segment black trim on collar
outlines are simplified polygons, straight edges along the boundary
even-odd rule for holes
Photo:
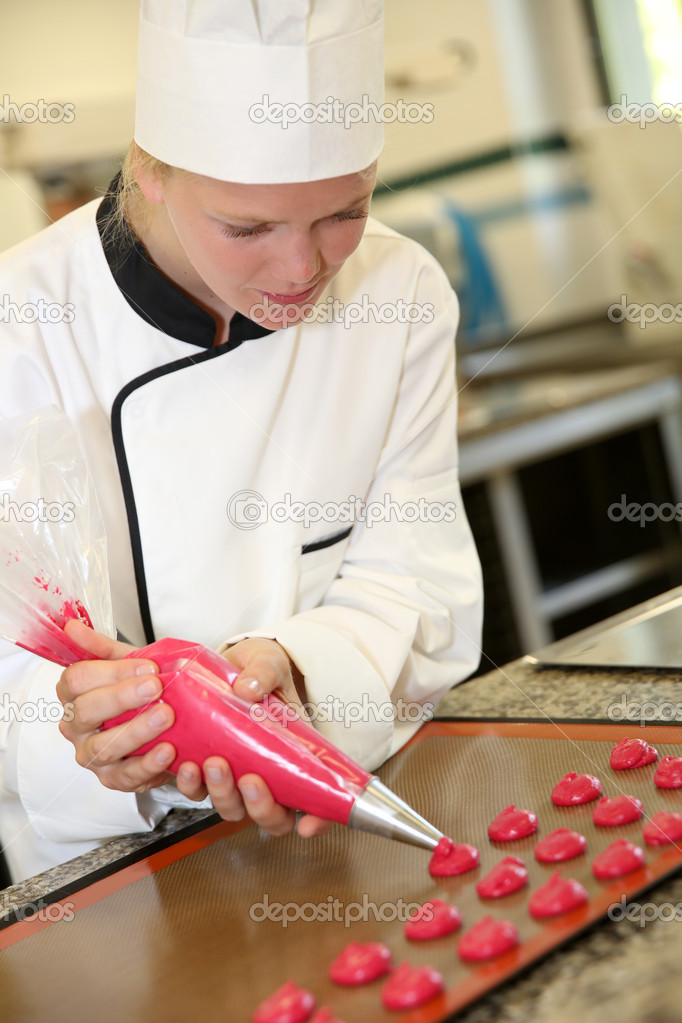
[[[236,312],[230,321],[228,341],[214,347],[216,328],[214,318],[178,288],[158,270],[141,242],[132,231],[118,232],[109,226],[120,182],[120,173],[111,183],[110,189],[97,210],[96,221],[105,257],[112,275],[126,302],[145,322],[170,336],[206,350],[156,368],[128,382],[114,399],[111,412],[112,435],[126,510],[140,611],[147,643],[153,642],[155,637],[145,573],[143,549],[135,497],[123,437],[121,417],[123,404],[130,394],[154,379],[229,353],[246,341],[264,337],[274,332]]]
[[[140,613],[147,644],[155,642],[155,636],[146,580],[142,542],[134,492],[124,443],[121,418],[123,405],[127,397],[139,388],[153,380],[163,376],[226,354],[238,347],[243,339],[230,341],[205,352],[166,364],[131,380],[117,395],[112,406],[111,419],[112,435],[127,515]]]
[[[132,231],[123,232],[110,229],[109,224],[120,183],[120,173],[113,180],[97,211],[96,220],[105,257],[115,281],[124,298],[135,312],[150,325],[179,340],[207,349],[214,348],[216,325],[214,318],[162,274],[152,261],[142,243]],[[230,322],[227,344],[233,347],[237,343],[262,337],[274,332],[248,318],[239,312],[235,312]]]

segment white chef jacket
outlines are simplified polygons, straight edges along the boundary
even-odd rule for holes
[[[169,635],[219,648],[248,634],[276,638],[302,671],[310,704],[322,708],[315,723],[330,739],[371,770],[401,747],[417,727],[415,704],[434,705],[449,687],[469,676],[478,663],[482,608],[480,568],[458,489],[454,357],[457,302],[441,268],[422,247],[369,219],[364,237],[317,304],[337,313],[271,332],[235,313],[228,342],[214,348],[215,321],[153,267],[140,243],[122,250],[99,230],[110,199],[90,203],[0,257],[0,293],[6,297],[0,332],[0,411],[9,418],[55,403],[72,419],[100,500],[107,534],[114,615],[119,633],[137,645]],[[112,836],[152,829],[172,805],[189,805],[172,785],[141,796],[104,789],[93,773],[75,764],[74,751],[53,722],[5,720],[0,733],[0,840],[16,880],[83,853]],[[52,700],[61,668],[0,641],[0,689],[15,701]],[[45,304],[64,307],[62,322],[35,322],[21,307]],[[349,507],[372,506],[372,523],[349,521]]]

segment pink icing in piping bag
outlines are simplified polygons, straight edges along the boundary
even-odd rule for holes
[[[225,756],[236,779],[251,771],[263,777],[278,803],[329,820],[433,849],[443,836],[373,776],[326,739],[278,698],[269,693],[261,703],[250,704],[233,694],[231,687],[239,671],[223,657],[199,644],[165,638],[127,656],[152,660],[158,663],[163,690],[160,700],[174,707],[175,723],[158,737],[135,752],[141,755],[162,739],[175,745],[177,756],[169,770],[177,770],[181,762],[189,760],[202,764],[209,755]],[[141,713],[142,707],[104,723],[104,729],[121,723]]]
[[[152,660],[159,666],[162,696],[152,703],[165,702],[175,710],[174,725],[131,755],[142,754],[162,740],[172,743],[177,754],[169,770],[176,771],[182,762],[191,761],[201,764],[211,755],[225,756],[236,779],[247,773],[256,773],[264,779],[276,800],[283,805],[362,830],[433,850],[444,836],[382,783],[326,739],[282,701],[270,693],[261,703],[251,704],[238,697],[230,688],[240,671],[221,656],[203,645],[166,637],[126,656]],[[57,657],[42,635],[25,648],[64,665],[93,657],[68,640],[60,623],[54,622],[54,630],[63,640]],[[103,730],[128,721],[147,708],[141,707],[104,722]],[[83,616],[70,608],[64,619]]]
[[[183,761],[191,760],[201,765],[210,756],[218,755],[227,758],[236,780],[246,773],[258,773],[265,779],[275,799],[282,804],[346,824],[356,797],[369,781],[371,775],[330,743],[275,696],[268,695],[262,703],[251,704],[236,696],[230,688],[240,671],[220,655],[202,645],[166,638],[126,656],[154,660],[159,666],[163,692],[155,703],[164,702],[174,708],[175,722],[158,737],[137,749],[133,755],[142,755],[162,740],[173,744],[177,754],[169,769],[175,773]],[[146,707],[124,713],[104,723],[104,729],[131,720]]]

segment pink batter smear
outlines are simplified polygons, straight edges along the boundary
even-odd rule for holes
[[[535,859],[541,862],[551,863],[569,860],[578,856],[585,852],[587,843],[584,835],[575,831],[564,828],[559,828],[550,833],[537,843],[534,851]]]
[[[682,757],[668,756],[663,757],[654,774],[654,782],[657,787],[669,789],[682,787]]]
[[[93,626],[89,613],[80,600],[76,599],[63,598],[62,590],[41,571],[33,577],[33,584],[48,595],[53,606],[46,603],[44,598],[37,598],[34,617],[28,630],[24,629],[16,641],[17,645],[37,655],[66,667],[76,661],[91,657],[66,636],[64,630],[66,623],[72,619],[80,620],[92,630]],[[18,551],[14,560],[19,561]],[[62,599],[55,602],[54,597]]]
[[[598,798],[602,792],[602,785],[599,779],[589,774],[578,774],[569,771],[554,787],[551,794],[552,801],[555,805],[564,806],[578,805],[590,802]]]
[[[404,924],[404,934],[410,940],[432,940],[452,933],[461,926],[461,914],[456,906],[437,899],[433,899],[423,904]]]
[[[92,629],[93,625],[88,612],[79,599],[67,600],[63,601],[58,611],[43,608],[41,613],[37,616],[29,634],[22,637],[23,641],[17,640],[17,645],[48,660],[67,666],[79,660],[92,658],[66,636],[64,629],[68,620],[78,619]],[[53,592],[57,593],[59,589],[55,588]]]
[[[517,857],[506,857],[492,868],[487,875],[476,884],[476,891],[480,897],[489,898],[499,898],[518,891],[528,883],[528,872],[522,860]]]
[[[391,1010],[400,1010],[413,1008],[423,1005],[442,992],[444,988],[443,976],[431,966],[413,967],[405,960],[393,973],[383,986],[381,994],[381,999],[384,1006]]]
[[[486,916],[476,924],[460,938],[457,948],[458,955],[466,962],[476,962],[488,960],[503,954],[516,946],[519,942],[518,930],[511,921],[495,919],[491,916]]]
[[[568,912],[587,902],[588,894],[584,887],[576,880],[572,878],[562,878],[558,870],[549,879],[549,880],[532,894],[529,901],[529,913],[535,920],[560,915]]]
[[[525,809],[518,809],[512,804],[498,814],[488,827],[488,835],[491,840],[503,842],[515,840],[526,837],[536,832],[538,827],[538,819],[534,813]]]
[[[296,986],[290,979],[268,998],[259,1005],[252,1017],[252,1023],[305,1023],[313,1012],[315,1005],[315,999],[311,992]]]
[[[43,574],[34,576],[33,581],[36,586],[48,592],[50,584],[49,580]]]
[[[654,814],[650,821],[643,827],[643,836],[647,845],[654,846],[682,842],[682,813],[663,810]]]
[[[329,969],[329,977],[334,983],[344,986],[356,986],[368,983],[384,975],[390,971],[392,963],[392,953],[388,947],[378,942],[365,943],[351,942],[333,961]]]
[[[632,795],[622,795],[615,797],[605,797],[600,799],[593,811],[592,818],[595,825],[606,827],[621,825],[635,821],[643,816],[643,807],[641,801]]]
[[[432,876],[455,876],[471,870],[478,866],[480,858],[479,851],[476,847],[463,843],[456,843],[445,835],[438,843],[429,864],[429,871]]]
[[[610,844],[606,849],[595,858],[592,865],[592,871],[595,877],[601,880],[616,878],[629,873],[643,866],[645,862],[645,855],[642,849],[625,839],[618,839]]]
[[[612,749],[610,757],[610,766],[616,770],[632,769],[644,766],[653,762],[658,759],[658,751],[643,739],[625,737],[616,744]]]

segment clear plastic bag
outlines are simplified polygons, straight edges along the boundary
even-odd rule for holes
[[[88,656],[62,632],[66,620],[77,617],[101,632],[115,637],[108,572],[105,531],[100,508],[74,428],[67,416],[55,406],[48,406],[36,412],[0,422],[0,636],[64,666]]]
[[[93,657],[68,639],[63,627],[70,618],[79,618],[99,632],[115,637],[107,563],[105,530],[98,501],[74,430],[67,416],[52,405],[33,414],[0,422],[0,636],[62,666]],[[346,823],[357,794],[371,776],[318,734],[272,694],[255,708],[234,694],[231,687],[240,670],[216,653],[197,644],[166,637],[126,656],[149,658],[158,664],[163,691],[156,702],[168,702],[175,710],[175,723],[153,742],[132,753],[139,755],[162,739],[173,742],[177,752],[172,771],[185,759],[201,763],[211,754],[229,756],[236,778],[253,769],[265,777],[275,797],[284,804]],[[147,708],[141,707],[103,723],[103,730],[126,722]]]

